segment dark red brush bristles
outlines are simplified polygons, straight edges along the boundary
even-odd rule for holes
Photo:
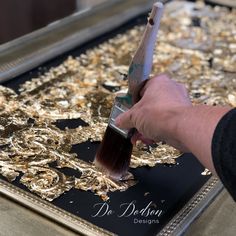
[[[131,142],[130,138],[126,138],[119,133],[117,132],[109,126],[108,126],[106,130],[101,144],[100,145],[94,161],[95,165],[106,173],[111,177],[115,179],[122,179],[122,175],[123,177],[127,171],[129,167],[132,151],[133,146]]]

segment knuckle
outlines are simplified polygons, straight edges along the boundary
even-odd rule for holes
[[[127,115],[129,116],[129,120],[132,121],[133,121],[133,113],[131,112]]]

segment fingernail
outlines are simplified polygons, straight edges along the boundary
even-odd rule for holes
[[[121,119],[117,118],[115,120],[115,125],[118,127],[120,127],[120,120]]]
[[[135,146],[136,146],[137,140],[133,135],[131,138],[131,143]]]

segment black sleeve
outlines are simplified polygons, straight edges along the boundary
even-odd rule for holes
[[[215,169],[219,177],[224,185],[235,201],[236,201],[236,109],[232,109],[226,114],[222,118],[219,122],[215,130],[212,141],[212,156]]]

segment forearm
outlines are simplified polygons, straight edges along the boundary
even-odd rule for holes
[[[212,139],[216,126],[221,118],[232,108],[226,107],[218,107],[203,105],[198,105],[196,106],[185,108],[182,112],[181,109],[177,119],[177,124],[175,134],[177,137],[186,148],[195,155],[204,166],[214,173],[215,171],[212,159],[211,149]]]

